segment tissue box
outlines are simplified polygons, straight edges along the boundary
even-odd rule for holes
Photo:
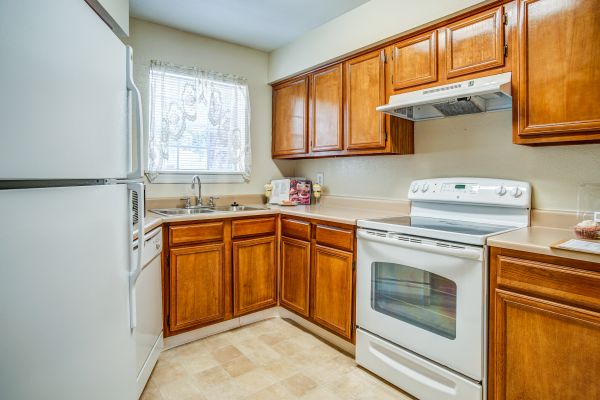
[[[297,203],[303,205],[310,205],[311,201],[311,193],[312,183],[310,180],[301,178],[290,178],[290,191],[289,200]]]

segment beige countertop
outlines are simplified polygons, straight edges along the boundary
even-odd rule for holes
[[[234,212],[219,212],[187,216],[162,216],[147,210],[144,221],[144,231],[148,232],[164,223],[186,221],[195,221],[211,219],[232,218],[278,214],[317,219],[333,222],[355,225],[357,220],[371,218],[381,218],[393,216],[406,215],[405,213],[395,210],[368,208],[359,208],[321,205],[299,206],[285,206],[269,205],[263,210],[244,211]],[[134,226],[134,232],[138,229]],[[137,233],[134,233],[134,237],[137,237]]]
[[[576,238],[572,230],[537,226],[520,229],[502,234],[489,237],[487,241],[488,246],[498,247],[560,257],[585,261],[600,263],[600,255],[550,248],[551,245],[563,240],[572,239]]]
[[[261,210],[234,212],[219,212],[189,216],[161,216],[150,211],[146,212],[144,227],[145,233],[159,226],[163,223],[185,221],[193,221],[224,218],[239,218],[244,217],[277,214],[316,219],[333,222],[355,225],[357,220],[407,215],[409,211],[408,203],[388,202],[376,200],[331,198],[319,205],[299,206],[257,205],[266,208]],[[576,238],[571,229],[563,229],[555,227],[533,226],[494,236],[488,238],[487,245],[492,246],[560,257],[600,263],[600,256],[592,254],[555,249],[549,246],[562,240]],[[531,222],[542,221],[542,216],[546,219],[545,223],[560,221],[560,226],[565,226],[565,216],[560,215],[561,219],[557,219],[556,213],[540,212],[532,212],[534,218]],[[247,206],[254,206],[247,201]]]

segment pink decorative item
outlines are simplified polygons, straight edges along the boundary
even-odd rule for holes
[[[311,201],[311,191],[312,183],[309,179],[295,178],[290,179],[290,190],[289,201],[302,205],[310,205]]]

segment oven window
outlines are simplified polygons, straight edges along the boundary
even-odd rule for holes
[[[399,264],[380,262],[373,262],[372,267],[371,307],[377,311],[426,330],[450,339],[456,339],[456,296],[457,290],[456,283],[444,277],[419,269]]]

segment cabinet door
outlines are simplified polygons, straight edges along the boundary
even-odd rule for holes
[[[261,238],[236,241],[233,244],[233,275],[234,297],[234,316],[239,316],[273,306],[277,304],[276,236],[270,236]]]
[[[225,247],[223,243],[211,244],[170,249],[170,300],[169,327],[171,331],[175,331],[222,320],[226,318],[226,297],[229,292],[230,274],[226,266]]]
[[[434,31],[401,41],[391,46],[392,68],[392,75],[391,79],[393,90],[400,90],[409,87],[434,82],[438,80],[437,62],[437,31]]]
[[[489,399],[502,400],[533,400],[596,399],[600,398],[600,387],[597,374],[600,369],[600,313],[594,312],[543,300],[502,290],[495,290],[495,318],[491,323],[495,324],[495,333],[491,340],[490,361],[495,360],[490,371],[494,385]]]
[[[384,60],[384,50],[369,53],[345,62],[346,74],[346,100],[345,105],[347,150],[356,150],[381,149],[386,147],[385,122],[384,114],[376,111],[376,107],[386,103],[385,91]]]
[[[311,151],[315,152],[322,151],[330,151],[343,150],[343,100],[342,95],[343,91],[342,68],[342,63],[335,66],[312,74],[311,87],[311,96],[310,100],[311,106],[310,130],[311,134]]]
[[[517,143],[535,144],[558,142],[600,141],[600,72],[600,47],[596,39],[600,36],[600,0],[524,0],[520,2],[519,17],[519,52],[518,71],[519,75],[518,106],[518,125],[515,137]]]
[[[445,32],[446,74],[448,78],[464,75],[492,68],[504,66],[504,33],[503,8],[499,7],[456,22],[446,27]]]
[[[350,339],[352,335],[352,307],[353,285],[353,253],[333,249],[315,244],[314,251],[313,278],[313,318],[315,322],[345,337]]]
[[[310,275],[310,242],[303,241],[285,237],[281,238],[281,288],[280,299],[281,305],[294,311],[306,317],[309,317],[309,297]]]
[[[273,88],[273,109],[272,156],[286,156],[298,154],[305,154],[308,150],[308,78],[307,76]]]

